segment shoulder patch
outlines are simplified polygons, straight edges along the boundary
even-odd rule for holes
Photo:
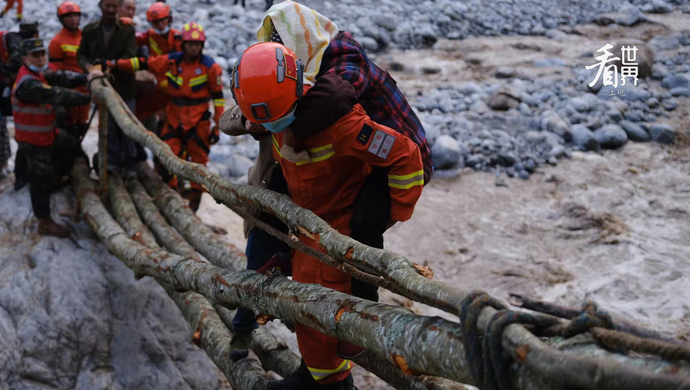
[[[365,146],[368,142],[370,137],[373,132],[373,129],[365,123],[362,127],[362,128],[360,132],[357,137],[357,140]]]
[[[392,147],[396,139],[396,137],[388,134],[381,130],[376,130],[370,145],[367,151],[381,158],[386,159],[389,154]]]

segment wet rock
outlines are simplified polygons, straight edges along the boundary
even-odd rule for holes
[[[679,36],[675,35],[659,36],[653,38],[649,41],[649,45],[656,50],[672,50],[680,47]]]
[[[598,104],[598,99],[595,95],[587,93],[581,96],[571,99],[570,103],[574,109],[580,112],[586,112],[591,110]]]
[[[649,134],[640,126],[633,122],[626,120],[620,121],[620,125],[626,133],[628,138],[633,141],[640,142],[646,142],[650,140]]]
[[[399,23],[397,19],[390,14],[376,14],[371,17],[372,22],[376,25],[384,28],[390,31],[395,31]]]
[[[690,88],[682,87],[678,87],[670,90],[671,95],[675,97],[679,97],[680,96],[685,97],[689,97],[690,95]]]
[[[522,170],[518,172],[518,177],[523,180],[528,180],[530,176],[530,173],[526,170]]]
[[[566,38],[567,38],[567,34],[564,32],[560,30],[556,29],[549,29],[543,34],[547,37],[551,39],[558,40],[562,40]]]
[[[572,143],[577,147],[583,150],[599,150],[599,144],[594,134],[590,129],[583,125],[573,125],[571,131],[572,129]]]
[[[452,137],[445,135],[439,136],[432,147],[432,153],[434,157],[434,162],[437,169],[449,169],[458,165],[462,159],[461,149],[457,141]]]
[[[523,102],[521,102],[518,107],[519,110],[522,115],[528,116],[532,115],[532,111],[531,110],[527,104]]]
[[[652,141],[664,144],[669,144],[673,142],[675,138],[675,132],[671,126],[664,124],[657,123],[649,126],[649,132]]]
[[[620,122],[622,119],[622,115],[620,111],[617,109],[613,108],[607,111],[607,116],[612,120],[616,122]]]
[[[504,91],[498,91],[490,98],[487,104],[491,109],[496,110],[504,111],[509,109],[518,107],[520,101],[515,97],[508,93]]]
[[[674,99],[667,99],[663,101],[662,106],[665,110],[670,111],[671,111],[675,110],[678,106],[678,101]]]
[[[546,58],[548,59],[543,59],[535,60],[534,62],[534,66],[537,67],[563,67],[567,66],[567,65],[566,61],[560,58]]]
[[[669,13],[673,12],[673,7],[669,4],[661,0],[653,0],[651,3],[652,8],[651,12],[656,13],[662,14]]]
[[[486,112],[490,109],[489,108],[483,101],[479,100],[478,100],[473,103],[469,106],[470,111],[477,113],[482,113]]]
[[[636,24],[641,22],[646,21],[646,19],[642,12],[637,7],[630,5],[623,7],[619,10],[620,14],[615,16],[614,19],[615,23],[624,26],[632,26]]]
[[[651,75],[652,79],[659,80],[661,80],[669,74],[668,68],[664,65],[660,63],[656,63],[652,66]]]
[[[606,125],[594,131],[594,135],[600,146],[605,149],[615,149],[620,147],[624,145],[627,141],[627,134],[620,126],[616,125]]]
[[[504,66],[497,68],[494,74],[495,77],[501,79],[505,79],[514,77],[515,71],[512,67]]]
[[[690,88],[690,77],[683,75],[677,74],[673,74],[667,76],[663,78],[661,83],[662,87],[667,89],[682,88]]]
[[[541,129],[555,134],[567,141],[571,140],[571,134],[570,129],[567,123],[559,116],[555,113],[551,112],[547,112],[542,116],[541,125]]]

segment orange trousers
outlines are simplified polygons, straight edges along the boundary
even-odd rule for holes
[[[165,125],[161,133],[160,138],[171,147],[172,151],[179,157],[205,166],[208,161],[208,156],[210,149],[209,136],[210,138],[210,120],[203,119],[193,128],[188,130],[172,129],[169,124]],[[172,188],[177,188],[177,176],[172,176],[166,177],[163,175],[164,178]],[[202,191],[203,189],[198,183],[191,182],[191,189]]]
[[[348,376],[353,365],[351,361],[340,358],[336,355],[338,339],[332,336],[328,336],[305,325],[296,324],[295,329],[300,352],[312,376],[321,384],[333,383],[344,379]],[[314,258],[296,250],[292,257],[292,266],[293,280],[301,283],[318,284],[337,291],[349,294],[351,293],[351,279],[350,275],[330,266],[324,264]],[[342,234],[349,235],[350,231],[348,226],[351,215],[349,214],[327,221]],[[301,241],[315,249],[323,252],[318,243],[301,235]]]
[[[3,13],[7,13],[14,6],[15,2],[16,1],[17,5],[17,17],[22,17],[23,7],[23,0],[12,0],[7,0],[7,4],[3,11]]]

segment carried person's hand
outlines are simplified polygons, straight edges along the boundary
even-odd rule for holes
[[[250,133],[257,133],[257,134],[266,132],[266,130],[261,124],[252,122],[251,123],[248,119],[245,124],[245,129]]]
[[[87,76],[87,82],[89,82],[93,79],[99,77],[103,77],[104,75],[104,74],[101,70],[93,69],[89,72]]]

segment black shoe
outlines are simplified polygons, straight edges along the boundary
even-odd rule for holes
[[[29,182],[25,177],[17,177],[15,172],[15,177],[14,190],[17,191],[21,190],[23,188],[30,183]]]
[[[249,330],[247,331],[235,332],[232,337],[230,344],[230,356],[232,361],[236,362],[249,356],[248,350],[253,338],[253,330]]]

